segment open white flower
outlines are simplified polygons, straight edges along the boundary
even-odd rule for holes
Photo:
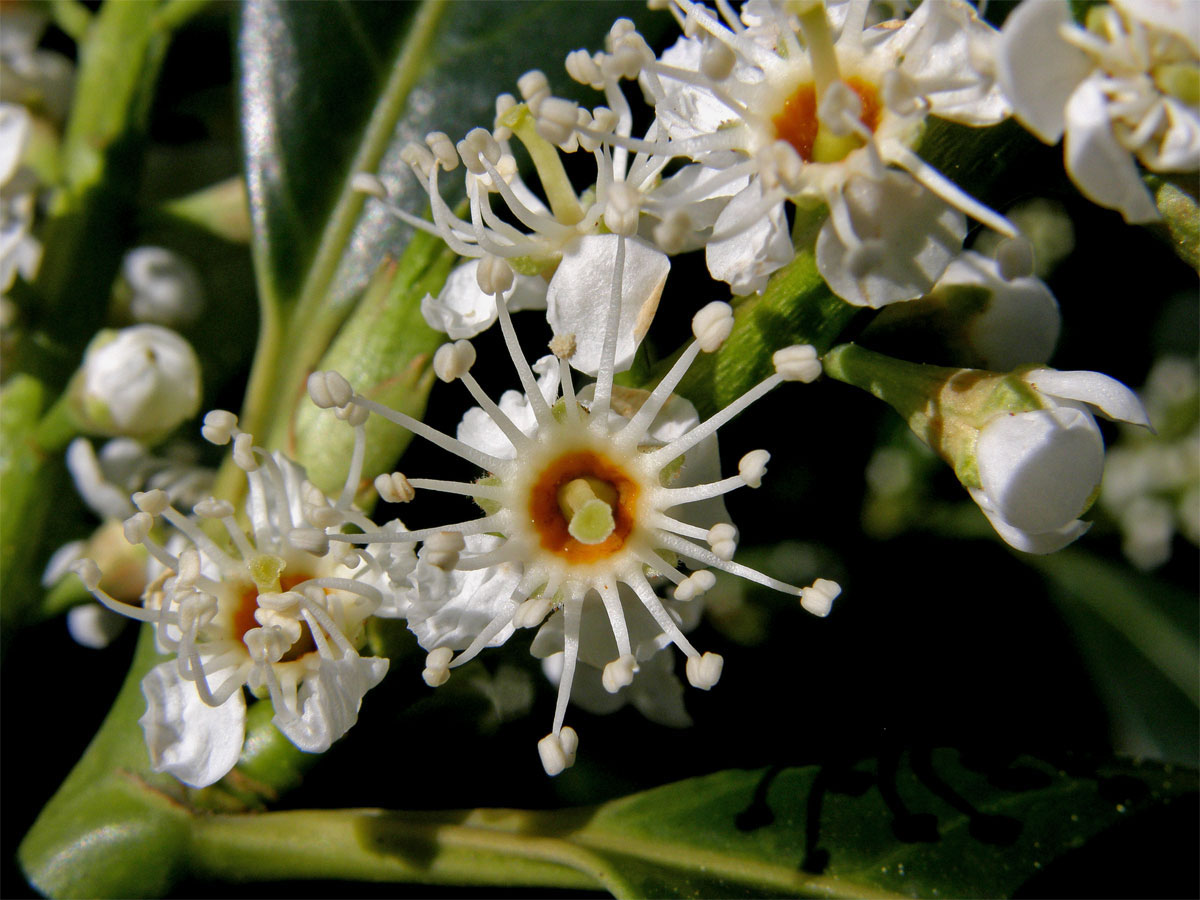
[[[1193,172],[1200,168],[1200,81],[1200,6],[1191,0],[1113,0],[1112,4],[1090,7],[1086,29],[1073,23],[1070,5],[1056,0],[1024,0],[1005,21],[997,51],[997,75],[1021,122],[1045,143],[1055,143],[1065,134],[1066,171],[1084,195],[1100,205],[1118,210],[1128,222],[1154,221],[1160,217],[1153,199],[1141,179],[1136,161],[1158,172]]]
[[[912,152],[928,115],[972,125],[996,124],[1008,115],[1008,107],[993,81],[990,56],[995,32],[959,0],[923,4],[904,23],[865,28],[869,2],[850,2],[838,8],[839,35],[835,36],[822,3],[746,5],[739,19],[727,5],[719,5],[724,21],[701,4],[677,0],[670,5],[686,35],[657,60],[626,52],[631,63],[604,82],[607,97],[618,92],[617,77],[636,77],[655,107],[657,129],[643,141],[580,124],[579,135],[655,156],[691,158],[720,174],[704,181],[703,194],[661,195],[656,212],[663,219],[686,214],[688,203],[712,197],[718,185],[740,186],[716,221],[708,245],[710,271],[740,292],[762,290],[768,274],[788,261],[778,245],[788,239],[781,205],[786,199],[805,207],[827,202],[831,210],[817,246],[817,266],[835,292],[853,304],[875,307],[924,295],[959,250],[966,230],[964,213],[1009,236],[1016,234],[1011,224],[967,195]]]
[[[337,373],[315,373],[308,384],[315,403],[351,415],[364,409],[389,419],[487,471],[488,477],[469,483],[429,479],[402,479],[408,489],[431,489],[474,497],[487,513],[481,518],[399,534],[329,535],[333,542],[425,541],[415,576],[429,599],[414,598],[407,617],[429,652],[425,677],[434,686],[486,647],[502,641],[516,628],[538,626],[553,610],[561,610],[564,663],[552,732],[538,744],[544,767],[552,775],[573,763],[578,736],[563,723],[581,647],[594,639],[582,631],[583,613],[589,597],[600,598],[614,650],[603,666],[604,686],[615,692],[632,681],[638,667],[626,606],[634,603],[687,657],[686,674],[693,686],[710,689],[720,677],[721,657],[694,649],[654,588],[651,576],[675,583],[674,599],[685,602],[710,588],[714,577],[703,569],[686,576],[675,568],[677,557],[718,568],[809,600],[808,590],[790,586],[731,561],[737,532],[726,522],[692,524],[683,510],[745,485],[759,486],[768,453],[748,453],[733,478],[687,481],[700,445],[743,408],[786,380],[813,380],[821,371],[811,347],[793,347],[775,354],[776,372],[709,420],[689,427],[668,409],[672,391],[700,351],[714,352],[732,329],[732,311],[726,303],[709,304],[692,321],[696,339],[652,392],[632,395],[613,388],[619,337],[633,328],[623,299],[624,261],[632,238],[617,236],[606,303],[568,311],[567,320],[591,326],[581,333],[558,333],[551,346],[557,358],[544,364],[541,385],[520,351],[509,313],[500,298],[510,281],[493,272],[499,322],[525,393],[494,403],[470,373],[476,354],[466,340],[443,346],[435,356],[434,370],[443,381],[462,381],[486,417],[467,415],[456,439],[358,394]],[[590,335],[601,344],[596,383],[588,393],[575,394],[571,365],[582,339]],[[392,499],[397,475],[376,480],[385,499]]]
[[[968,490],[1001,537],[1014,548],[1033,553],[1051,553],[1081,536],[1091,526],[1078,518],[1098,496],[1104,464],[1104,444],[1092,413],[1099,413],[1111,419],[1149,427],[1149,421],[1136,395],[1121,383],[1100,373],[1079,371],[1065,372],[1042,368],[1026,372],[1021,378],[1037,393],[1044,405],[1043,409],[999,413],[980,429],[974,452],[980,485]]]
[[[219,411],[207,415],[204,435],[218,444],[233,441],[234,460],[245,470],[249,488],[246,512],[252,531],[247,535],[236,522],[232,505],[212,498],[196,505],[196,516],[221,521],[229,537],[230,548],[221,547],[194,520],[177,512],[161,489],[133,495],[139,511],[126,521],[126,538],[141,545],[167,570],[146,592],[144,608],[119,602],[99,587],[100,570],[88,559],[75,568],[96,599],[111,610],[154,625],[160,649],[176,657],[153,668],[142,681],[148,709],[141,720],[153,766],[196,788],[211,784],[229,772],[242,750],[246,708],[243,688],[272,699],[277,727],[302,751],[323,752],[355,723],[363,695],[387,673],[388,660],[358,655],[363,622],[383,604],[384,596],[362,576],[378,575],[378,566],[365,550],[330,550],[329,533],[348,523],[374,530],[374,524],[348,506],[362,464],[352,465],[353,485],[334,505],[304,479],[303,470],[284,456],[253,447],[250,436],[238,430],[233,415]],[[161,516],[178,534],[164,545],[151,536],[151,527]]]

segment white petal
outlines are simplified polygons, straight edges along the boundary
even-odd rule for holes
[[[408,626],[417,636],[422,647],[428,650],[445,645],[456,650],[465,649],[506,605],[520,581],[522,570],[519,564],[505,563],[471,571],[454,571],[447,573],[425,561],[419,553],[419,561],[411,576],[415,588],[408,614]],[[469,535],[465,537],[467,554],[490,552],[501,544],[502,539],[491,535]],[[500,645],[514,632],[510,624],[494,638],[489,646]]]
[[[1110,420],[1151,427],[1146,411],[1135,393],[1119,381],[1101,373],[1089,371],[1060,371],[1041,367],[1024,374],[1024,380],[1040,392],[1058,398],[1086,403]]]
[[[981,313],[970,320],[967,335],[970,345],[982,358],[984,367],[997,371],[1009,371],[1023,365],[1045,363],[1053,353],[1061,329],[1061,317],[1056,299],[1044,282],[1034,277],[1021,277],[1006,281],[1000,277],[996,261],[972,251],[966,251],[948,266],[935,290],[944,287],[971,286],[985,288],[990,294],[986,307]]]
[[[1065,128],[1064,110],[1072,93],[1094,67],[1089,57],[1077,48],[1063,40],[1059,33],[1059,25],[1072,24],[1069,5],[1061,0],[1025,0],[1008,17],[1002,29],[996,52],[997,76],[1003,90],[1013,106],[1015,115],[1029,130],[1046,143],[1057,143]]]
[[[31,131],[31,115],[21,104],[0,103],[0,185],[7,185],[19,166]]]
[[[879,180],[861,176],[850,179],[841,195],[831,198],[831,204],[842,204],[860,242],[874,242],[880,255],[875,265],[858,272],[851,267],[854,251],[844,241],[835,226],[832,213],[819,232],[816,249],[817,267],[833,291],[849,303],[874,308],[919,297],[929,292],[953,258],[960,253],[966,232],[965,217],[903,172],[889,171]]]
[[[1103,442],[1094,421],[1088,414],[1070,406],[996,416],[985,426],[978,439],[976,454],[981,487],[1005,523],[1024,531],[1039,533],[1061,528],[1085,510],[1100,483],[1104,458]]]
[[[142,680],[142,691],[147,701],[147,711],[139,720],[144,732],[149,756],[155,771],[170,773],[189,786],[200,788],[216,782],[231,770],[239,757],[244,740],[245,704],[241,690],[236,691],[219,707],[208,707],[199,697],[195,684],[180,678],[176,661],[172,660],[152,668]],[[219,682],[220,672],[212,675]]]
[[[445,333],[453,340],[473,338],[495,323],[497,316],[494,296],[485,293],[479,288],[476,278],[479,260],[471,260],[453,269],[437,298],[427,294],[421,303],[421,313],[430,327]],[[513,286],[506,297],[508,308],[513,311],[528,309],[541,309],[545,307],[546,281],[539,276],[516,274]]]
[[[1091,524],[1075,519],[1055,530],[1038,533],[1028,532],[1017,528],[1006,522],[987,501],[986,495],[977,489],[971,489],[970,493],[987,517],[999,536],[1011,546],[1024,552],[1042,555],[1055,552],[1073,542],[1089,530]]]
[[[1162,172],[1191,172],[1200,167],[1200,116],[1195,109],[1189,108],[1175,98],[1167,97],[1161,100],[1167,119],[1167,126],[1160,140],[1140,149],[1138,153],[1139,158],[1150,170]]]
[[[276,715],[275,724],[298,748],[307,752],[323,752],[355,724],[362,699],[366,692],[380,682],[388,670],[389,662],[385,659],[353,655],[337,660],[322,658],[315,673],[305,676],[298,695],[299,716],[289,720]]]
[[[577,350],[570,360],[574,369],[595,376],[600,366],[618,245],[622,237],[612,234],[583,236],[570,245],[551,280],[547,295],[547,317],[556,335],[574,334]],[[627,238],[621,292],[621,306],[616,349],[616,371],[627,369],[655,313],[670,266],[669,257],[639,238]]]
[[[1072,180],[1083,194],[1097,204],[1120,211],[1128,223],[1157,221],[1160,217],[1152,197],[1142,181],[1133,156],[1119,142],[1114,134],[1105,93],[1103,76],[1098,75],[1083,82],[1071,96],[1066,108],[1067,129],[1065,147],[1066,167]]]
[[[464,414],[456,433],[459,440],[490,455],[506,459],[515,457],[515,451],[511,443],[488,413],[478,407],[473,407]],[[537,428],[537,420],[526,394],[510,389],[502,395],[498,403],[499,407],[524,434],[532,436]],[[556,358],[548,354],[533,364],[532,369],[538,375],[537,382],[540,390],[547,403],[552,405],[557,398],[560,378],[560,372]]]
[[[706,248],[706,262],[712,277],[730,284],[733,293],[740,296],[763,292],[771,274],[792,260],[794,253],[782,202],[775,205],[764,215],[756,213],[762,202],[761,183],[756,179],[730,201],[717,218],[713,228],[714,234],[730,234],[724,239],[710,240]],[[753,214],[753,221],[746,221]]]
[[[65,460],[78,492],[92,511],[102,518],[126,518],[134,512],[129,493],[106,479],[91,442],[85,438],[75,438],[68,447]]]
[[[1200,56],[1200,5],[1193,0],[1112,0],[1114,6],[1127,16],[1155,29],[1166,32],[1186,41],[1193,54]]]
[[[67,615],[67,628],[72,638],[81,645],[95,649],[101,649],[109,645],[115,637],[121,633],[130,620],[96,603],[86,603],[70,609]]]

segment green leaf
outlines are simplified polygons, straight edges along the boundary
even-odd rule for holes
[[[472,127],[491,127],[497,94],[514,91],[517,78],[529,68],[542,67],[565,93],[581,90],[562,71],[566,53],[580,46],[599,47],[612,21],[622,14],[649,15],[638,3],[573,4],[570,9],[551,3],[495,0],[467,3],[426,0],[420,4],[256,2],[243,6],[239,42],[246,167],[264,333],[242,416],[243,428],[282,441],[305,379],[385,258],[398,257],[413,231],[375,206],[364,213],[364,196],[350,187],[355,172],[377,172],[396,184],[398,204],[420,215],[426,207],[426,194],[398,157],[404,144],[436,129],[458,140]]]
[[[362,810],[278,812],[255,816],[215,816],[196,822],[194,872],[218,879],[345,878],[463,884],[594,886],[624,897],[818,896],[822,897],[1005,896],[1052,872],[1051,865],[1123,822],[1144,823],[1166,811],[1190,815],[1188,801],[1198,789],[1195,771],[1154,765],[1065,763],[1065,767],[1026,757],[996,761],[972,760],[954,750],[942,749],[857,766],[725,771],[656,788],[596,807],[548,812],[505,810],[411,813]]]

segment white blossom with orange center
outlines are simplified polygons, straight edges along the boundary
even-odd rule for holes
[[[690,158],[716,171],[697,193],[671,197],[669,207],[656,211],[665,220],[687,215],[689,204],[727,187],[731,198],[715,223],[706,247],[710,272],[741,294],[763,290],[768,275],[792,258],[783,201],[809,206],[826,202],[831,212],[816,242],[817,266],[834,292],[852,304],[876,307],[922,296],[959,251],[966,230],[964,213],[1013,238],[1013,225],[961,190],[912,151],[930,115],[969,125],[993,125],[1010,112],[991,74],[991,49],[996,33],[962,0],[922,4],[908,20],[865,27],[869,2],[853,0],[837,8],[841,32],[836,35],[822,2],[747,3],[738,18],[727,4],[718,4],[722,16],[691,0],[673,0],[669,5],[686,35],[658,58],[632,58],[643,42],[631,42],[624,78],[635,77],[656,108],[656,137],[639,140],[581,125],[579,135],[648,154]]]
[[[374,531],[376,526],[350,505],[362,462],[358,451],[343,497],[332,504],[304,478],[304,470],[283,455],[252,446],[251,435],[238,431],[234,415],[216,410],[205,417],[204,436],[218,445],[233,442],[233,459],[247,474],[249,535],[238,525],[232,504],[211,498],[196,504],[194,518],[177,511],[161,488],[132,495],[138,511],[125,522],[128,541],[141,544],[166,571],[148,587],[141,607],[120,602],[99,587],[100,570],[90,559],[76,563],[75,570],[98,601],[115,612],[154,625],[159,649],[176,657],[153,667],[141,682],[148,708],[141,720],[152,765],[194,787],[203,787],[223,777],[238,760],[244,739],[246,706],[243,688],[272,700],[275,726],[302,751],[323,752],[355,723],[363,695],[385,676],[388,660],[358,655],[363,623],[382,606],[397,603],[377,587],[388,579],[370,553],[336,544],[330,553],[329,535],[348,523]],[[151,536],[156,520],[161,518],[175,530],[163,544]],[[207,518],[224,530],[229,540],[220,543],[201,524]]]
[[[813,347],[790,347],[775,354],[775,373],[702,424],[679,415],[680,401],[671,393],[699,353],[715,351],[733,329],[732,309],[725,303],[708,304],[693,320],[694,341],[653,391],[631,395],[613,386],[617,345],[635,326],[622,294],[628,238],[617,236],[607,293],[570,312],[579,332],[558,332],[550,345],[555,357],[542,361],[542,385],[522,354],[502,294],[512,283],[513,271],[499,261],[480,267],[480,285],[495,297],[499,322],[525,393],[494,403],[470,373],[476,354],[467,340],[445,345],[435,354],[434,370],[443,381],[461,381],[479,404],[453,438],[359,394],[337,373],[316,372],[308,383],[314,402],[353,420],[355,410],[367,410],[405,427],[489,473],[474,483],[384,475],[375,482],[385,500],[403,500],[422,488],[473,496],[487,514],[479,518],[410,532],[329,535],[331,542],[425,541],[414,578],[426,581],[424,598],[419,588],[405,615],[429,652],[424,678],[434,686],[486,647],[503,642],[517,628],[538,626],[552,611],[561,616],[563,666],[552,732],[538,744],[545,771],[555,775],[573,762],[578,738],[563,721],[581,648],[592,646],[597,635],[582,631],[585,604],[601,604],[615,653],[603,666],[603,686],[612,693],[631,683],[640,666],[629,623],[631,605],[687,656],[686,675],[693,686],[710,689],[720,677],[722,657],[693,648],[650,579],[673,582],[673,602],[687,603],[711,587],[715,576],[704,568],[685,575],[676,568],[678,558],[720,569],[797,596],[811,610],[824,615],[837,588],[828,581],[808,589],[794,587],[732,561],[737,531],[726,521],[692,524],[684,511],[742,486],[759,487],[769,455],[764,449],[747,453],[734,477],[709,479],[714,432],[747,406],[786,380],[810,381],[821,372]],[[588,357],[586,334],[599,344],[596,382],[576,395],[571,369],[576,356]]]

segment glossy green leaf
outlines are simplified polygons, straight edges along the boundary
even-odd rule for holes
[[[282,812],[255,816],[216,816],[197,822],[195,872],[206,877],[250,879],[347,878],[468,884],[595,886],[621,897],[819,896],[832,897],[1008,896],[1053,874],[1054,863],[1128,820],[1144,825],[1166,815],[1185,821],[1191,816],[1198,782],[1195,771],[1154,765],[1067,763],[1056,765],[1030,758],[979,760],[943,749],[841,768],[817,767],[723,772],[660,787],[596,807],[549,812],[483,810],[421,814],[363,810]]]

